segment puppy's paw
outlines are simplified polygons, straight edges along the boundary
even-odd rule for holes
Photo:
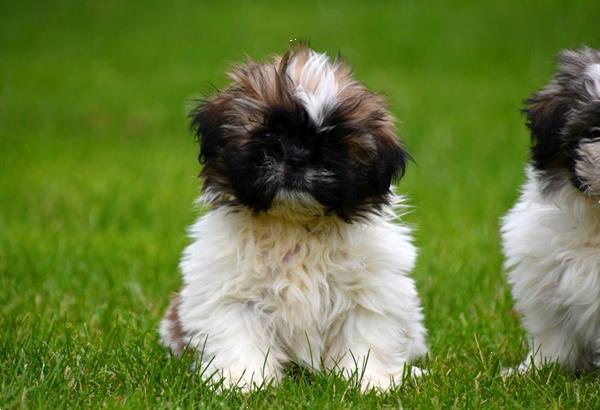
[[[253,374],[248,375],[245,373],[241,375],[230,374],[226,376],[223,376],[221,380],[223,389],[235,389],[239,390],[244,393],[248,393],[259,389],[272,383],[273,378],[268,378],[260,376]]]
[[[502,378],[506,378],[523,375],[528,372],[533,368],[531,361],[525,361],[515,367],[503,368],[500,373]]]
[[[365,393],[371,390],[375,390],[386,391],[392,387],[396,385],[401,381],[391,376],[364,376],[361,381],[361,391]]]
[[[410,370],[410,377],[413,378],[419,378],[425,376],[429,374],[429,372],[428,370],[413,366]]]
[[[233,373],[223,374],[220,378],[221,386],[224,389],[236,389],[244,393],[248,393],[262,388],[274,383],[276,378],[253,372],[245,372],[242,374],[237,374]]]
[[[397,386],[401,385],[405,377],[412,378],[419,378],[428,374],[429,374],[427,370],[414,366],[402,373],[394,375],[371,375],[365,374],[361,381],[361,390],[364,392],[375,389],[381,391],[387,391]]]
[[[253,371],[228,369],[230,370],[219,370],[209,367],[202,370],[202,364],[195,362],[192,365],[191,371],[200,371],[202,379],[208,380],[210,384],[217,388],[226,389],[236,389],[244,393],[248,393],[254,391],[272,384],[276,384],[277,380],[276,376],[269,374],[265,374],[262,370]]]

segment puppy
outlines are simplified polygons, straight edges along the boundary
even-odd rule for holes
[[[386,388],[401,380],[406,363],[426,352],[422,310],[413,280],[407,275],[413,268],[417,253],[408,227],[396,224],[392,206],[398,202],[390,188],[391,181],[404,173],[408,155],[394,133],[394,121],[382,99],[354,80],[347,64],[298,45],[284,55],[263,63],[250,61],[234,67],[229,75],[232,84],[192,111],[192,125],[200,141],[201,176],[204,182],[201,200],[211,209],[190,228],[191,241],[180,262],[184,285],[172,301],[160,326],[161,341],[177,356],[186,350],[201,352],[200,366],[207,377],[223,381],[224,385],[251,389],[266,382],[278,383],[286,364],[295,363],[315,369],[337,369],[347,377],[360,372],[362,387]]]
[[[550,84],[527,100],[525,111],[532,136],[531,160],[526,170],[527,177],[519,201],[504,218],[501,230],[509,282],[511,286],[516,308],[522,314],[523,323],[531,338],[531,351],[516,371],[521,372],[548,362],[555,362],[572,370],[583,370],[598,366],[600,350],[600,51],[588,48],[560,52],[558,70]]]

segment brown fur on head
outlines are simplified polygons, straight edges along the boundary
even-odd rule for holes
[[[304,46],[296,46],[282,56],[263,63],[248,61],[233,68],[229,75],[231,84],[211,98],[202,102],[192,113],[192,123],[201,143],[200,159],[204,164],[205,194],[216,205],[243,205],[257,212],[269,212],[275,205],[295,207],[302,201],[302,208],[323,214],[334,214],[347,221],[378,211],[381,206],[389,201],[390,185],[393,178],[403,174],[408,156],[395,134],[394,121],[383,99],[353,79],[351,69],[339,59],[333,60]]]

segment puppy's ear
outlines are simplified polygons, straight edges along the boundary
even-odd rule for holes
[[[222,126],[225,121],[225,115],[227,103],[226,99],[220,96],[210,100],[201,100],[198,104],[190,113],[191,122],[190,126],[200,144],[199,162],[206,163],[219,157],[224,147]]]
[[[399,179],[404,175],[407,163],[411,158],[406,150],[397,137],[392,127],[385,127],[384,129],[380,129],[376,136],[378,155],[379,160],[375,168],[376,177],[374,182],[376,183],[379,192],[385,192],[389,189],[390,185],[395,179]]]
[[[537,169],[548,169],[560,165],[563,140],[562,131],[567,119],[568,108],[568,101],[562,93],[559,85],[552,83],[549,87],[535,94],[525,101],[525,107],[523,110],[527,117],[527,125],[531,132],[531,156]]]

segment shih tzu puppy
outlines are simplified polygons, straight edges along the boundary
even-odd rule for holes
[[[600,51],[588,48],[578,50],[559,53],[559,69],[550,84],[527,100],[525,111],[532,136],[531,161],[526,170],[527,176],[519,201],[504,218],[501,231],[509,278],[517,311],[522,314],[524,326],[531,337],[531,351],[521,365],[511,372],[522,372],[548,362],[555,362],[566,368],[579,371],[599,365],[600,350]]]
[[[190,228],[191,241],[180,262],[184,285],[172,301],[160,326],[161,341],[177,356],[186,351],[198,352],[203,374],[226,385],[251,389],[265,382],[278,382],[287,363],[296,363],[314,369],[336,369],[348,377],[359,372],[363,388],[385,388],[400,381],[408,361],[426,353],[424,320],[414,281],[408,275],[413,268],[417,253],[408,227],[394,223],[393,205],[399,203],[389,185],[404,172],[408,155],[394,133],[394,121],[382,98],[354,79],[347,64],[298,45],[284,55],[263,63],[248,61],[231,69],[231,84],[192,111],[192,125],[200,141],[203,185],[201,200],[211,209]],[[411,373],[418,376],[422,370],[412,367]]]

